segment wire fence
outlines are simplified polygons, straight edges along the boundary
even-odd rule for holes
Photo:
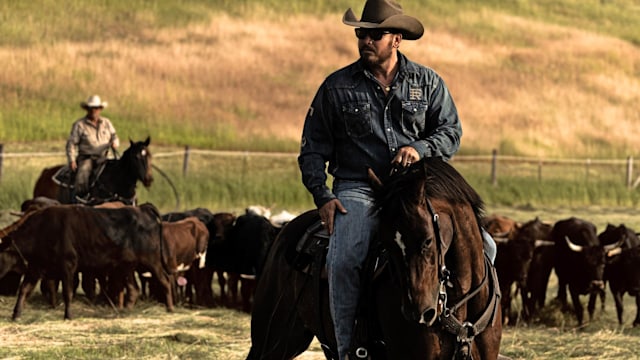
[[[150,202],[165,211],[205,207],[212,209],[240,211],[247,206],[257,204],[279,208],[303,210],[314,207],[312,197],[302,184],[296,153],[282,153],[191,149],[187,146],[183,148],[169,148],[155,147],[152,151],[155,171],[153,184],[150,188],[137,187],[138,202]],[[602,159],[575,158],[570,159],[505,156],[495,153],[488,155],[457,155],[450,162],[476,190],[487,204],[513,206],[579,206],[592,205],[634,207],[640,205],[640,194],[635,190],[639,182],[634,170],[634,158]],[[0,209],[16,209],[24,200],[32,198],[34,185],[44,168],[66,163],[66,156],[63,151],[40,152],[0,152]]]
[[[608,182],[623,183],[629,188],[636,188],[640,183],[640,176],[634,175],[634,158],[630,156],[626,158],[608,159],[573,158],[542,158],[499,155],[496,150],[490,155],[457,155],[450,161],[453,165],[477,174],[485,174],[493,186],[500,184],[501,177],[524,177],[537,180],[541,182],[545,180],[564,180],[590,182]],[[161,163],[165,160],[174,163],[181,161],[181,175],[185,177],[202,167],[202,158],[221,158],[250,159],[267,158],[284,160],[286,165],[297,158],[297,153],[229,151],[192,149],[187,145],[183,150],[169,151],[154,153],[154,160]],[[0,143],[0,182],[4,173],[11,170],[11,164],[5,165],[6,160],[14,159],[13,164],[20,165],[37,158],[45,160],[62,161],[66,159],[64,152],[4,152]],[[194,166],[193,156],[198,156],[198,167]]]

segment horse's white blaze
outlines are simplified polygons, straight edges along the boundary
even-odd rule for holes
[[[404,256],[406,257],[406,247],[402,240],[402,235],[398,232],[397,231],[394,240],[400,248]]]
[[[141,152],[142,157],[143,156],[146,156],[147,154],[146,150],[143,149]]]

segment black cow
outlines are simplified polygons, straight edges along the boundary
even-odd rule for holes
[[[526,275],[521,284],[521,295],[523,303],[522,308],[524,320],[530,321],[536,314],[538,309],[542,308],[545,302],[549,276],[553,268],[554,260],[554,243],[549,240],[549,236],[552,228],[551,224],[543,222],[536,218],[521,226],[516,236],[521,239],[525,239],[528,243],[533,244],[533,252],[531,255],[529,266],[526,270]]]
[[[528,277],[530,269],[530,265],[534,256],[534,251],[540,240],[548,237],[551,225],[544,223],[537,218],[524,224],[519,224],[512,229],[509,238],[505,241],[498,242],[495,264],[496,269],[502,294],[501,303],[503,314],[503,320],[508,320],[508,324],[514,325],[518,315],[511,311],[512,293],[512,288],[515,283],[515,291],[514,295],[520,292],[522,299],[523,315],[528,319],[527,302],[529,296],[528,283]]]
[[[232,299],[227,299],[227,294],[224,293],[224,284],[221,284],[221,299],[234,307],[238,302],[238,292],[237,283],[242,280],[242,309],[250,312],[251,300],[255,279],[259,276],[268,251],[279,230],[266,217],[248,212],[237,218],[231,229],[228,233],[224,241],[217,243],[207,251],[206,262],[207,267],[212,267],[218,271],[218,278],[222,281],[221,272],[226,272],[229,276],[229,290]]]
[[[615,226],[608,224],[605,230],[598,236],[601,243],[606,246],[615,245],[620,245],[613,250],[607,251],[607,260],[604,272],[604,280],[608,282],[615,302],[619,324],[623,325],[623,296],[626,291],[636,298],[637,311],[633,326],[640,325],[640,240],[635,232],[624,225]]]
[[[605,254],[608,249],[601,245],[596,232],[596,227],[593,223],[573,217],[568,219],[559,221],[554,225],[550,234],[550,238],[555,244],[555,269],[558,280],[558,298],[564,311],[567,309],[566,288],[569,287],[575,314],[580,326],[583,322],[583,307],[579,299],[579,295],[590,294],[600,294],[604,288],[604,280]],[[595,301],[589,301],[588,312],[591,320],[595,309]]]
[[[161,281],[166,292],[167,310],[172,312],[173,306],[167,263],[170,256],[167,245],[163,242],[160,216],[156,208],[150,204],[144,204],[139,207],[126,207],[118,209],[99,209],[90,207],[70,205],[51,206],[30,213],[21,219],[22,223],[2,239],[1,250],[23,261],[27,266],[13,313],[13,320],[21,315],[26,297],[30,294],[43,273],[61,279],[65,306],[64,319],[71,319],[70,303],[73,291],[73,279],[76,271],[108,271],[111,281],[118,280],[130,288],[130,294],[138,291],[132,287],[133,269],[138,265],[143,266]]]

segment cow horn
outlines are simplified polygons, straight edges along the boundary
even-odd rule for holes
[[[536,241],[535,239],[534,247],[551,246],[555,245],[555,243],[551,241],[543,239],[537,239]]]
[[[624,243],[624,239],[625,238],[621,239],[617,242],[613,244],[604,245],[603,247],[605,251],[609,252],[617,248],[621,248],[621,247]]]
[[[494,236],[492,235],[493,240],[497,243],[501,243],[503,244],[508,242],[509,240],[509,238],[507,237],[502,237]]]
[[[618,247],[607,251],[607,257],[612,257],[618,255],[622,253],[622,248],[620,247]]]
[[[578,245],[574,243],[570,240],[568,236],[565,236],[565,239],[567,244],[572,251],[577,252],[582,252],[583,250],[583,246]]]
[[[511,230],[506,231],[501,233],[492,234],[492,237],[496,238],[508,238],[510,233],[511,233]]]

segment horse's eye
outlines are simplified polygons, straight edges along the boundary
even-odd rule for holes
[[[432,239],[430,238],[426,238],[421,247],[421,254],[424,255],[429,251],[430,246],[432,242]]]

